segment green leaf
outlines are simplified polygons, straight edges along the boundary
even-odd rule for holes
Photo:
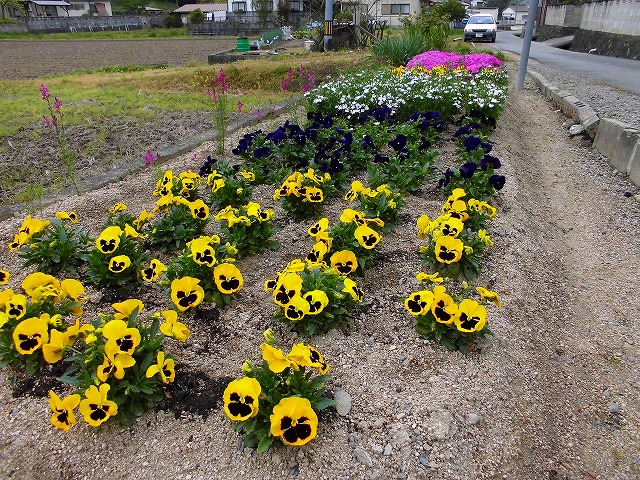
[[[258,445],[257,449],[257,453],[262,453],[266,451],[272,444],[274,439],[275,438],[271,436],[267,436],[262,438]]]
[[[446,337],[443,336],[440,340],[440,343],[446,348],[450,351],[452,351],[456,350],[456,346],[451,340]]]
[[[75,386],[79,385],[80,384],[80,380],[78,378],[67,375],[63,375],[57,378],[58,381],[69,384]]]
[[[332,406],[334,406],[336,403],[334,399],[332,399],[324,397],[313,405],[316,410],[320,411]]]

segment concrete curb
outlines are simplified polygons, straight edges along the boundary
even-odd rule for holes
[[[118,182],[127,176],[147,168],[143,160],[139,159],[117,169],[109,170],[81,181],[78,186],[81,194],[101,188],[109,184]],[[218,138],[216,130],[208,130],[181,142],[164,147],[157,152],[159,156],[155,164],[162,164],[191,151],[208,141],[214,141]],[[42,207],[47,206],[55,202],[76,194],[74,187],[69,187],[61,191],[45,196],[42,201]],[[232,133],[240,129],[259,124],[261,120],[254,116],[248,116],[234,122],[230,125],[227,133]],[[0,222],[13,216],[24,209],[22,204],[0,206]],[[275,105],[264,113],[264,118],[281,115],[296,99],[285,101]]]
[[[582,124],[588,134],[593,140],[593,148],[609,159],[611,166],[617,170],[625,173],[636,186],[640,186],[640,130],[634,128],[630,125],[619,121],[607,118],[600,118],[595,111],[569,92],[561,90],[552,84],[542,75],[529,69],[528,73],[547,100],[557,107],[566,115]]]

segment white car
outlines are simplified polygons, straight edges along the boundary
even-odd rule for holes
[[[464,41],[466,42],[470,41],[487,40],[494,43],[496,40],[497,25],[495,20],[492,15],[486,14],[475,14],[470,16],[464,29]]]

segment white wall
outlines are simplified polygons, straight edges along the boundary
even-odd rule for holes
[[[586,3],[582,5],[566,5],[548,6],[545,19],[545,25],[551,25],[569,27],[580,27],[581,29],[626,35],[640,36],[640,0],[608,0],[610,1]]]
[[[640,0],[619,0],[585,4],[580,28],[587,30],[592,30],[620,34],[640,36]]]

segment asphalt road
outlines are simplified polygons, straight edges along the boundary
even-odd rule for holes
[[[627,91],[640,96],[640,61],[613,57],[574,52],[553,47],[537,42],[531,42],[530,57],[543,64],[591,78],[596,82],[601,82]],[[513,52],[518,54],[522,52],[523,39],[516,36],[510,31],[499,31],[495,44],[491,44],[502,50]]]

